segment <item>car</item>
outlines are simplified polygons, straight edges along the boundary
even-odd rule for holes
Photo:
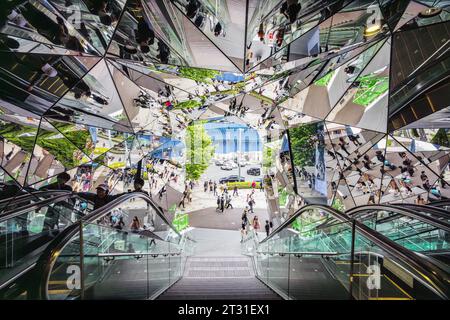
[[[216,166],[220,166],[224,165],[224,162],[220,160],[216,160],[215,163]]]
[[[229,182],[245,182],[245,178],[243,177],[240,178],[236,175],[229,175],[231,176],[221,178],[219,181],[220,185],[221,184]]]
[[[223,164],[221,167],[222,170],[233,170],[233,167],[228,164]]]
[[[258,176],[261,174],[261,169],[256,167],[252,167],[254,168],[250,168],[247,170],[247,174],[249,175]]]
[[[247,162],[245,161],[241,161],[237,164],[241,167],[245,167],[247,164]]]

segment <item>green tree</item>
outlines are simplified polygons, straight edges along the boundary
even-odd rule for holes
[[[289,129],[290,140],[293,157],[293,161],[295,166],[299,166],[301,167],[314,165],[315,145],[312,138],[316,135],[317,129],[317,124],[308,124],[295,128]]]
[[[180,76],[200,82],[212,82],[212,79],[216,77],[216,76],[220,74],[220,72],[215,70],[209,69],[194,68],[188,67],[180,67],[179,70]]]
[[[200,177],[209,166],[209,162],[214,152],[214,148],[211,137],[209,136],[204,128],[204,121],[197,121],[199,122],[192,123],[187,127],[185,140],[186,144],[186,178],[190,180],[198,180]]]
[[[450,145],[448,137],[446,131],[446,129],[440,128],[436,133],[432,139],[431,138],[431,143],[436,144],[440,146],[446,147],[450,147]]]
[[[262,164],[264,168],[269,168],[273,166],[273,149],[267,146],[264,146],[263,149],[263,164]]]

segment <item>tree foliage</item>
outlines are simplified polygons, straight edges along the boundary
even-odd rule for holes
[[[189,125],[186,130],[186,135],[185,139],[186,145],[186,178],[190,180],[198,180],[208,167],[209,166],[209,162],[214,152],[214,148],[211,137],[207,133],[204,127],[204,121],[199,121]]]
[[[432,137],[431,143],[436,144],[443,147],[450,147],[450,145],[446,130],[447,129],[441,128],[436,132],[436,133],[433,138]]]
[[[308,124],[300,127],[289,129],[290,140],[293,157],[293,161],[295,166],[305,167],[314,165],[315,157],[315,144],[313,139],[316,135],[317,129],[317,124]]]
[[[209,69],[194,68],[188,67],[180,67],[179,70],[180,74],[182,77],[191,79],[195,81],[202,82],[211,82],[213,78],[214,78],[221,73],[217,71]]]

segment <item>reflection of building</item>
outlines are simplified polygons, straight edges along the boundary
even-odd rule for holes
[[[248,154],[251,159],[260,159],[260,154],[262,151],[262,144],[258,132],[253,129],[243,125],[232,123],[223,123],[209,122],[204,125],[205,129],[212,140],[215,147],[215,153],[225,155],[234,154],[240,152]]]

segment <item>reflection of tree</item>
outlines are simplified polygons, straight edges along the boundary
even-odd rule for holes
[[[263,151],[263,167],[265,168],[269,168],[273,166],[273,152],[272,148],[268,147],[269,146],[264,146]]]
[[[333,199],[332,206],[331,204],[332,208],[333,208],[339,211],[344,212],[345,210],[345,208],[344,204],[341,199],[337,196]]]
[[[204,128],[204,121],[200,121],[189,125],[186,130],[186,178],[189,180],[198,180],[200,177],[209,166],[209,162],[213,154],[214,150],[211,137],[209,136]]]
[[[187,67],[181,67],[179,68],[180,76],[191,79],[195,81],[202,82],[211,82],[211,80],[215,77],[221,73],[219,71],[208,69],[193,68]]]
[[[302,167],[314,165],[315,149],[314,137],[316,136],[317,130],[317,124],[308,124],[300,127],[289,129],[289,133],[294,165]]]
[[[450,147],[450,145],[448,137],[446,131],[446,129],[442,128],[440,128],[436,133],[432,139],[431,138],[431,143],[436,144],[440,146],[446,147]]]

